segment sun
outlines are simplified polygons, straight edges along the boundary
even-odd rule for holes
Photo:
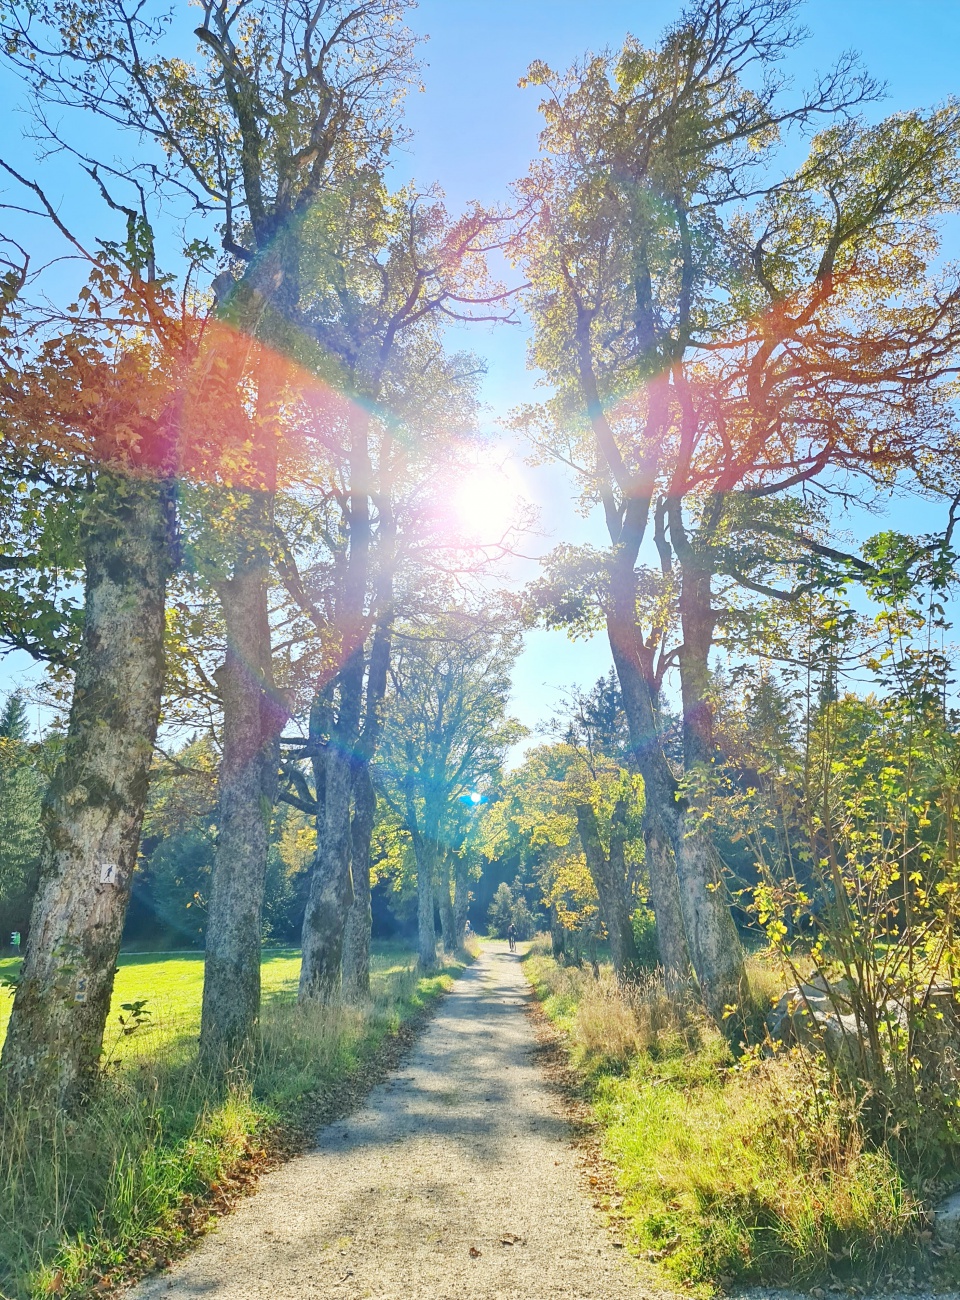
[[[494,461],[486,460],[466,464],[452,491],[449,507],[457,522],[458,531],[468,540],[481,544],[491,544],[499,541],[519,521],[525,497],[523,480],[518,468],[510,458],[506,456]]]

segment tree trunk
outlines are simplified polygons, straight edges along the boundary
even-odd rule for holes
[[[730,905],[719,856],[708,832],[703,827],[701,812],[686,799],[679,801],[678,833],[674,847],[686,932],[704,1002],[714,1017],[722,1021],[727,1007],[739,1005],[746,992],[743,953]],[[710,573],[697,565],[695,554],[684,557],[680,599],[683,644],[680,653],[681,694],[683,714],[684,761],[686,775],[701,774],[706,784],[714,758],[711,680],[708,659],[713,640],[714,625]]]
[[[625,707],[636,765],[644,781],[646,803],[651,823],[659,828],[657,846],[662,848],[665,834],[669,836],[675,864],[672,885],[664,868],[658,875],[658,887],[651,887],[651,901],[656,915],[665,970],[684,970],[688,952],[706,1008],[720,1022],[726,1007],[738,1001],[742,982],[743,955],[721,878],[717,853],[699,818],[692,815],[662,752],[650,690],[639,664],[625,649],[630,629],[621,629],[611,621],[610,640]],[[700,735],[704,724],[705,696],[700,697],[694,710],[694,723]],[[683,919],[687,952],[679,949],[675,913],[678,906]]]
[[[439,892],[439,906],[443,947],[446,953],[450,955],[455,954],[458,948],[456,922],[452,894],[451,865],[449,852],[442,852],[438,857],[437,887]]]
[[[717,853],[707,835],[697,826],[682,834],[676,851],[681,903],[690,950],[694,955],[694,966],[704,1004],[718,1023],[723,1021],[726,1008],[739,1005],[744,991],[743,954],[729,906]],[[680,825],[689,826],[692,819],[686,816]]]
[[[608,932],[612,964],[618,979],[629,978],[637,969],[639,964],[626,891],[623,838],[625,831],[626,804],[618,799],[612,820],[610,854],[604,851],[594,808],[583,803],[576,807],[578,830],[589,870],[599,895],[601,915]]]
[[[556,910],[553,906],[549,906],[549,922],[551,941],[552,955],[557,962],[563,962],[566,957],[566,951],[567,931],[561,924]]]
[[[458,951],[463,949],[465,940],[465,929],[470,898],[468,861],[465,855],[458,855],[454,862],[454,912],[455,940]]]
[[[327,757],[324,838],[318,844],[311,877],[302,933],[302,959],[298,1000],[326,999],[335,995],[340,987],[344,932],[347,914],[354,898],[350,871],[351,827],[350,806],[351,772],[347,755],[330,753]]]
[[[318,839],[302,933],[302,960],[299,989],[299,1001],[330,998],[340,990],[344,937],[348,913],[353,901],[353,885],[351,877],[351,803],[355,766],[353,758],[358,737],[364,658],[361,645],[341,672],[338,714],[326,755],[323,837]]]
[[[417,863],[418,883],[418,964],[423,971],[434,969],[437,961],[434,910],[435,895],[434,890],[437,861],[437,840],[433,837],[414,831],[414,845]]]
[[[380,515],[380,571],[376,587],[377,624],[370,651],[363,730],[360,740],[359,759],[354,781],[354,813],[351,844],[354,899],[347,919],[342,966],[343,983],[348,996],[367,996],[370,988],[370,954],[372,919],[370,879],[370,849],[376,814],[376,794],[369,770],[382,731],[383,707],[392,649],[395,522],[389,500],[383,495],[378,500]]]
[[[370,994],[370,953],[372,922],[370,875],[370,849],[376,809],[376,797],[367,764],[357,767],[354,780],[354,810],[351,831],[351,876],[353,888],[353,900],[348,913],[344,936],[342,967],[342,981],[345,995],[354,999],[362,999]]]
[[[364,611],[368,588],[371,533],[370,512],[370,488],[373,475],[368,446],[370,412],[364,402],[354,401],[350,409],[350,484],[348,514],[349,550],[338,612],[343,663],[339,676],[339,705],[326,760],[326,780],[323,840],[318,839],[302,933],[302,960],[299,990],[299,1001],[329,997],[340,989],[344,938],[348,912],[354,899],[350,868],[351,842],[351,800],[360,742],[367,623]]]
[[[675,836],[677,785],[662,753],[650,691],[639,664],[625,650],[612,629],[610,639],[628,724],[634,763],[644,782],[645,804],[645,826],[658,852],[647,858],[651,884],[650,901],[656,918],[660,953],[665,971],[688,971],[690,964],[673,847]]]
[[[674,858],[669,841],[657,818],[651,815],[648,806],[644,819],[645,857],[649,882],[650,903],[656,919],[659,958],[664,971],[664,980],[668,990],[676,990],[689,978],[690,963]]]
[[[206,944],[200,1041],[202,1058],[209,1064],[223,1066],[243,1053],[252,1041],[259,1018],[262,911],[266,865],[279,762],[279,742],[284,716],[273,685],[268,602],[269,562],[261,546],[251,541],[235,566],[233,576],[218,587],[226,628],[227,648],[224,662],[216,674],[223,705],[223,751],[219,779],[218,833],[212,874]],[[251,522],[251,535],[256,537],[264,503],[259,502],[258,519]]]
[[[2,1056],[4,1075],[12,1088],[51,1092],[66,1104],[92,1079],[98,1065],[111,998],[118,953],[136,860],[162,692],[165,588],[169,570],[168,522],[169,498],[162,484],[100,474],[87,515],[84,540],[85,578],[84,625],[63,757],[44,803],[41,877],[33,907],[28,942]]]

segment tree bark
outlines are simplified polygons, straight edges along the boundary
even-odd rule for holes
[[[368,443],[370,416],[362,401],[352,403],[350,415],[350,485],[348,513],[349,549],[338,616],[343,665],[339,674],[339,704],[326,759],[324,834],[318,841],[302,933],[302,960],[299,990],[300,1001],[330,997],[340,990],[344,939],[348,913],[354,898],[350,867],[351,843],[351,801],[355,770],[361,758],[360,734],[367,626],[365,615],[371,542],[370,493],[372,474]]]
[[[370,849],[376,809],[376,796],[367,764],[363,764],[356,769],[354,781],[354,810],[351,828],[351,872],[353,895],[345,929],[342,965],[342,983],[345,996],[361,1000],[370,994],[370,955],[372,920],[370,876]]]
[[[686,938],[686,950],[663,951],[665,970],[683,970],[688,952],[706,1009],[721,1023],[726,1007],[739,1001],[743,979],[743,955],[723,885],[718,856],[707,832],[682,795],[661,748],[651,688],[630,645],[636,630],[625,616],[609,619],[610,640],[627,717],[635,763],[644,781],[646,802],[650,824],[657,827],[657,847],[669,839],[676,867],[672,886],[665,870],[657,876],[661,888],[650,891],[663,946],[677,944],[678,936],[673,909],[679,906]],[[694,715],[698,736],[703,734],[705,696],[700,696]],[[620,592],[618,605],[632,608],[633,596],[627,601]]]
[[[370,651],[363,730],[359,748],[359,760],[354,779],[354,815],[351,836],[353,899],[346,925],[342,966],[343,985],[348,996],[367,996],[370,986],[370,957],[372,918],[370,875],[370,849],[376,814],[376,795],[370,771],[382,729],[384,700],[391,657],[394,614],[393,587],[396,525],[389,499],[382,494],[378,499],[380,518],[380,570],[376,592],[377,624]]]
[[[648,874],[650,903],[656,919],[659,957],[667,990],[677,990],[689,977],[691,968],[679,892],[677,874],[672,850],[658,818],[649,814],[649,807],[644,818],[645,860]]]
[[[463,949],[465,941],[465,929],[470,898],[468,861],[465,855],[458,855],[454,863],[454,910],[455,940],[458,951]]]
[[[439,893],[439,906],[443,947],[447,954],[453,955],[458,949],[455,913],[452,895],[451,865],[449,851],[443,851],[438,856],[437,886]]]
[[[84,625],[63,757],[44,802],[41,872],[22,970],[3,1051],[3,1073],[11,1088],[51,1093],[65,1105],[87,1086],[97,1070],[113,988],[116,964],[138,848],[164,677],[163,643],[165,590],[170,567],[168,532],[169,496],[163,485],[101,473],[88,511],[84,537],[85,583]]]
[[[731,911],[719,856],[697,810],[686,798],[679,802],[679,832],[675,846],[681,901],[688,941],[705,1005],[719,1021],[728,1007],[739,1005],[746,992],[743,952]],[[684,557],[680,601],[683,642],[680,657],[685,772],[707,782],[714,755],[709,652],[713,641],[714,623],[709,572],[697,566],[694,556]]]
[[[599,897],[601,914],[608,932],[612,964],[618,979],[627,979],[636,972],[639,962],[632,926],[629,903],[626,893],[626,874],[624,860],[624,847],[626,803],[618,799],[612,819],[610,853],[604,852],[595,810],[588,804],[576,805],[578,830],[589,870]]]
[[[331,998],[340,990],[344,937],[348,913],[354,897],[350,858],[352,846],[351,807],[363,680],[364,657],[362,645],[355,650],[340,676],[339,709],[326,754],[323,835],[319,837],[302,931],[302,961],[299,988],[299,1001]]]
[[[651,903],[657,922],[659,949],[665,971],[688,971],[690,964],[674,854],[677,784],[662,753],[650,691],[639,664],[626,652],[620,639],[611,631],[610,640],[628,724],[634,763],[644,782],[646,839],[658,851],[647,859],[651,882]]]
[[[560,922],[556,909],[550,905],[548,915],[551,940],[552,955],[556,961],[561,962],[566,959],[566,950],[567,932]]]
[[[435,895],[434,890],[438,857],[436,837],[416,831],[413,835],[418,877],[418,963],[421,970],[435,969],[437,960],[434,912]]]
[[[268,601],[269,559],[257,540],[265,503],[255,503],[250,536],[229,580],[218,585],[228,641],[224,662],[216,674],[223,705],[223,751],[219,779],[218,833],[211,882],[200,1034],[201,1054],[207,1064],[221,1068],[244,1052],[254,1037],[259,1017],[263,891],[279,762],[279,740],[285,715],[273,686]]]

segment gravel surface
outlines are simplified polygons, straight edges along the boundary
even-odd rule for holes
[[[220,1300],[300,1300],[307,1297],[379,1297],[383,1300],[514,1300],[624,1300],[628,1297],[666,1297],[639,1279],[632,1261],[618,1248],[584,1193],[569,1129],[535,1061],[533,1029],[523,1010],[531,994],[516,955],[488,945],[480,959],[462,975],[400,1071],[372,1093],[364,1109],[320,1133],[317,1149],[264,1176],[257,1191],[219,1224],[188,1258],[128,1293],[136,1300],[200,1297]]]

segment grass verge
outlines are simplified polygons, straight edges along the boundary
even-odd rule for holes
[[[463,967],[454,963],[428,976],[418,976],[413,955],[392,946],[374,953],[370,1000],[362,1006],[341,1005],[303,1010],[294,1004],[299,955],[291,952],[266,956],[260,1045],[253,1063],[215,1091],[196,1065],[196,1039],[202,983],[202,959],[152,957],[121,963],[107,1041],[107,1068],[95,1098],[82,1114],[48,1119],[9,1103],[0,1123],[0,1296],[5,1300],[34,1300],[95,1294],[166,1263],[252,1184],[263,1169],[301,1148],[320,1124],[348,1111],[394,1063],[418,1021]],[[134,1034],[117,1033],[121,1002],[144,999],[155,1014]]]
[[[792,1054],[766,1059],[750,1055],[736,1063],[722,1035],[691,1012],[679,1010],[654,979],[624,996],[607,970],[596,981],[589,970],[561,967],[538,942],[524,961],[526,973],[588,1095],[602,1133],[601,1149],[616,1182],[605,1201],[634,1253],[663,1267],[673,1278],[708,1292],[735,1282],[855,1286],[874,1281],[883,1273],[893,1283],[912,1262],[925,1221],[920,1203],[888,1152],[869,1148],[858,1120],[832,1088],[827,1075],[812,1072],[809,1061]]]

